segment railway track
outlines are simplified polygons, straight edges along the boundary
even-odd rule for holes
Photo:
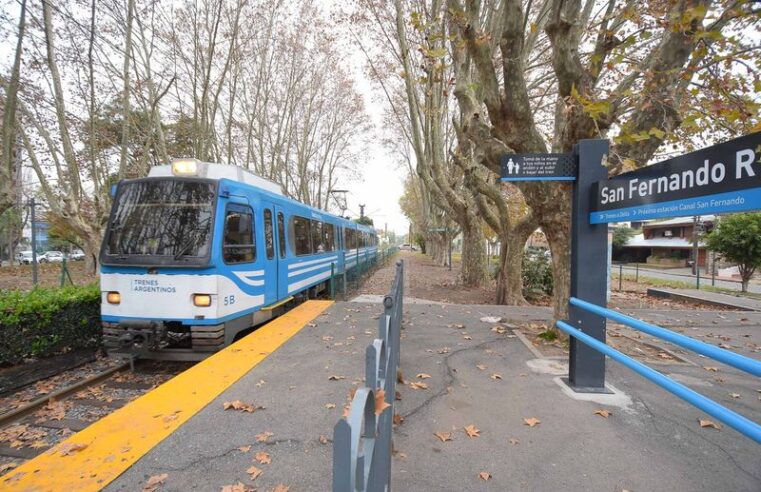
[[[15,394],[4,397],[0,415],[0,475],[46,451],[59,442],[125,405],[191,366],[188,362],[146,361],[135,362],[134,372],[130,370],[130,362],[117,364],[88,375],[54,390],[29,399],[29,393],[34,388],[26,388],[26,401],[13,403]]]

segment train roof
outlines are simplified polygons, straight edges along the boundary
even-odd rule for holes
[[[277,195],[284,196],[280,185],[272,181],[257,175],[246,169],[236,166],[227,164],[203,162],[196,159],[176,159],[169,165],[160,165],[152,167],[149,172],[148,177],[196,177],[215,180],[226,179],[251,185],[260,188]]]

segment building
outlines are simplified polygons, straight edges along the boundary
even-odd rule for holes
[[[642,233],[634,236],[625,244],[621,259],[628,261],[644,262],[655,266],[668,267],[682,267],[689,266],[693,257],[693,232],[694,224],[692,216],[661,221],[642,222]],[[698,227],[699,234],[710,232],[713,228],[715,220],[713,215],[700,216]],[[708,253],[704,242],[698,241],[698,264],[705,269]]]

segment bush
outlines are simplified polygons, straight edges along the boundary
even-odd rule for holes
[[[86,287],[73,286],[57,289],[39,288],[29,292],[13,291],[0,292],[0,365],[18,363],[29,357],[47,357],[66,349],[97,347],[100,345],[101,330],[100,325],[100,305],[101,295],[97,283]]]
[[[523,295],[527,298],[534,298],[552,295],[553,289],[553,284],[552,267],[549,258],[543,253],[536,254],[528,251],[524,252],[522,268],[523,284]]]

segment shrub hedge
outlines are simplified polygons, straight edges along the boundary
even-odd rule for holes
[[[0,291],[0,364],[16,364],[29,357],[46,357],[66,349],[97,347],[101,343],[100,306],[101,293],[97,284],[85,286],[71,286],[58,289],[38,288],[28,292],[12,290],[8,291]]]

